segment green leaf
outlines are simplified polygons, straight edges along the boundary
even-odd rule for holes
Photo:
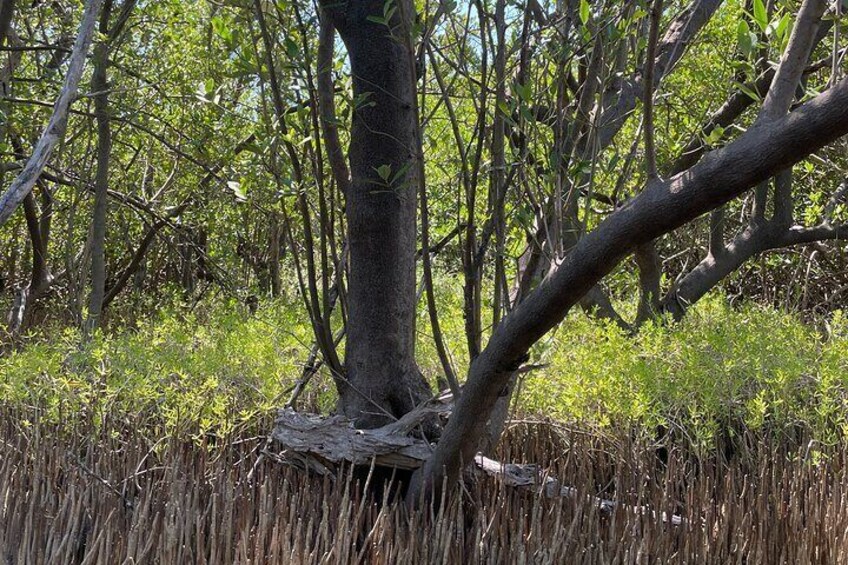
[[[755,21],[763,32],[768,26],[768,18],[766,8],[764,4],[763,0],[754,0],[753,5],[753,16]]]
[[[739,82],[735,81],[734,80],[734,84],[739,90],[747,95],[755,101],[760,101],[761,99],[759,95],[754,91],[749,88],[745,85]]]
[[[530,83],[523,85],[516,82],[514,85],[514,89],[522,101],[529,102],[532,98],[532,87]]]
[[[587,24],[590,18],[590,8],[588,0],[581,0],[579,10],[579,16],[584,26]]]
[[[746,56],[750,56],[753,53],[757,46],[757,36],[751,32],[748,23],[744,20],[741,19],[737,27],[737,40],[739,51]]]
[[[403,179],[407,174],[408,170],[410,169],[411,163],[407,162],[394,174],[390,180],[389,184],[393,186]]]
[[[720,141],[724,134],[725,130],[722,126],[717,126],[707,135],[705,140],[708,145],[714,145]]]
[[[775,33],[778,40],[782,42],[786,36],[791,22],[791,17],[789,13],[785,13],[780,20],[776,28]]]
[[[300,54],[300,48],[296,41],[295,42],[292,38],[287,36],[284,40],[284,43],[287,55],[291,58],[297,58]]]
[[[391,165],[385,164],[380,166],[375,169],[379,177],[386,183],[388,183],[390,178],[392,168]]]
[[[216,16],[211,19],[211,23],[214,33],[222,39],[229,45],[232,41],[233,37],[232,32],[227,25],[223,18]]]
[[[502,113],[503,114],[508,117],[512,115],[512,111],[509,105],[504,101],[503,101],[498,104],[498,107]]]

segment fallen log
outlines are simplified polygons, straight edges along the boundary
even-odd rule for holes
[[[357,465],[369,465],[373,461],[378,466],[392,467],[409,470],[418,469],[431,454],[433,447],[425,440],[413,437],[388,426],[371,430],[355,429],[351,420],[340,415],[325,417],[319,415],[298,413],[289,407],[281,410],[271,437],[284,446],[283,458],[294,456],[301,461],[308,461],[309,467],[315,470],[345,463]]]
[[[351,420],[341,415],[327,416],[297,412],[290,407],[279,410],[271,438],[281,444],[285,450],[275,459],[321,475],[333,474],[336,467],[347,464],[368,465],[406,470],[417,470],[430,456],[435,446],[426,440],[411,434],[427,419],[434,416],[447,417],[452,409],[451,396],[447,394],[416,409],[395,422],[377,429],[356,429]],[[538,465],[505,463],[477,454],[472,468],[477,472],[496,479],[508,486],[527,490],[548,498],[584,498],[597,507],[601,514],[611,514],[618,508],[678,526],[686,522],[679,516],[656,512],[645,506],[632,506],[590,495],[581,494],[576,488],[563,484]]]

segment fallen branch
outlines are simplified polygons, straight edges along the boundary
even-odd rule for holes
[[[325,417],[319,415],[299,413],[289,408],[280,409],[271,438],[281,443],[285,450],[277,457],[266,449],[262,452],[279,461],[322,475],[332,474],[335,467],[342,464],[371,465],[407,470],[419,469],[432,454],[433,446],[426,440],[409,435],[425,421],[433,416],[446,417],[452,409],[452,396],[448,393],[421,406],[394,422],[380,428],[363,430],[354,428],[352,420],[340,415]],[[565,485],[549,475],[539,465],[503,463],[478,454],[474,459],[474,468],[510,487],[525,489],[548,498],[566,498],[577,499],[583,496],[603,514],[610,514],[620,507],[637,515],[647,515],[675,526],[685,524],[680,516],[656,512],[645,506],[631,506],[590,495],[581,495],[576,488]]]
[[[285,447],[284,456],[308,461],[308,467],[314,470],[344,463],[359,465],[369,465],[373,460],[376,465],[411,470],[419,468],[432,452],[432,446],[425,440],[409,436],[408,432],[422,422],[425,416],[443,411],[444,407],[426,406],[409,413],[400,420],[384,427],[371,430],[354,429],[352,420],[340,415],[325,417],[319,415],[299,413],[289,408],[281,410],[271,436]]]
[[[576,488],[562,484],[559,480],[548,475],[536,464],[525,464],[503,463],[478,454],[474,460],[476,467],[485,474],[501,481],[506,485],[518,488],[532,490],[548,498],[565,498],[576,499],[581,496]],[[583,495],[590,503],[598,508],[601,513],[610,514],[619,507],[638,515],[648,515],[657,520],[657,513],[646,506],[632,506],[623,504],[591,495]],[[659,518],[663,522],[677,526],[682,525],[686,522],[678,515],[669,515],[665,512],[660,512]]]

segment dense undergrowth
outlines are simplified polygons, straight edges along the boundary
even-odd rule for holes
[[[396,501],[366,497],[347,471],[318,478],[288,465],[266,439],[274,409],[284,404],[309,352],[311,335],[296,302],[267,303],[253,315],[235,303],[202,304],[190,312],[175,306],[141,322],[119,324],[85,342],[77,331],[58,326],[30,336],[0,359],[0,554],[7,562],[118,563],[329,563],[535,562],[540,563],[723,563],[730,562],[837,563],[848,557],[847,433],[848,423],[848,322],[838,313],[814,327],[789,314],[753,304],[730,308],[722,296],[701,302],[682,323],[649,325],[634,337],[575,312],[532,353],[533,370],[523,374],[512,421],[495,455],[499,460],[538,463],[578,494],[549,498],[477,476],[426,512],[410,514]],[[329,376],[319,372],[299,402],[305,409],[330,410],[335,397]],[[419,358],[424,372],[435,379],[438,364],[420,322]],[[460,309],[445,309],[443,322],[456,352],[462,339]],[[663,511],[679,517],[683,525],[671,526],[658,518]],[[611,511],[602,512],[594,496],[615,501]]]
[[[753,304],[731,308],[722,297],[701,302],[681,324],[648,325],[635,337],[574,312],[549,338],[534,349],[531,363],[543,366],[526,374],[520,384],[514,412],[520,418],[546,418],[602,429],[612,426],[675,430],[675,436],[698,448],[712,445],[717,434],[749,431],[792,435],[800,429],[823,443],[836,443],[848,428],[848,323],[839,312],[816,329],[790,314]],[[188,313],[175,307],[127,327],[97,335],[85,345],[78,331],[57,327],[28,339],[23,345],[0,358],[0,395],[8,405],[37,408],[41,419],[70,421],[110,413],[144,414],[148,425],[163,432],[205,433],[250,424],[283,404],[300,373],[310,348],[310,330],[295,302],[266,303],[255,315],[232,302],[201,306]],[[317,410],[331,410],[335,397],[327,374],[318,374],[301,399],[301,405]],[[419,355],[424,372],[435,379],[439,364],[423,330],[428,325],[421,319]],[[453,308],[443,315],[445,327],[459,352],[461,313]]]

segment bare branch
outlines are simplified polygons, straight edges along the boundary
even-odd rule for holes
[[[334,98],[335,92],[332,75],[335,28],[328,18],[321,16],[317,57],[317,93],[322,133],[332,172],[340,191],[344,194],[349,193],[350,174],[339,138]]]
[[[827,5],[826,0],[805,0],[800,10],[787,47],[782,57],[771,86],[762,107],[758,120],[765,120],[774,119],[783,115],[788,111],[795,97],[796,90],[814,45],[819,23]]]
[[[27,164],[0,200],[0,225],[5,224],[22,201],[29,194],[47,163],[55,147],[64,136],[70,107],[75,98],[79,82],[81,78],[87,54],[90,47],[97,16],[103,0],[89,0],[84,11],[78,34],[70,60],[70,64],[63,87],[56,102],[53,113]]]

